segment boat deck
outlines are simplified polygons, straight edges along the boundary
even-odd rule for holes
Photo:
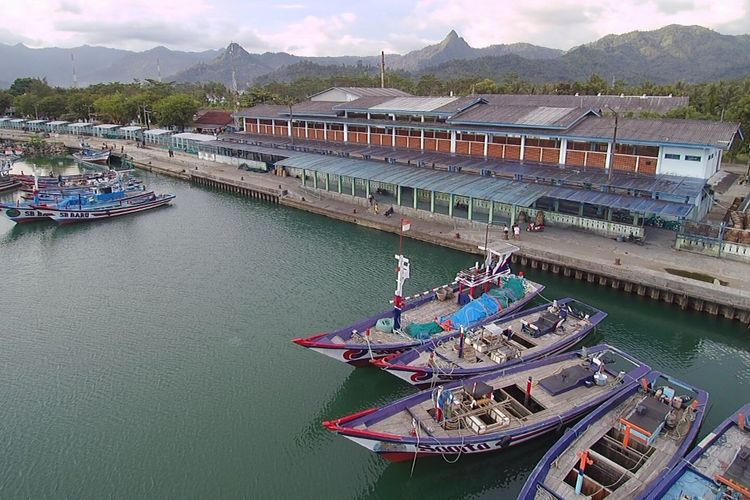
[[[542,350],[566,337],[576,335],[586,328],[591,328],[591,321],[569,316],[559,329],[537,336],[533,336],[523,328],[522,320],[533,325],[548,311],[544,311],[512,320],[493,322],[470,333],[465,340],[463,357],[459,357],[459,339],[451,339],[438,346],[435,350],[435,355],[431,362],[431,351],[425,350],[409,365],[428,367],[430,363],[441,369],[465,368],[464,369],[495,367],[513,359],[531,356],[536,352]],[[514,333],[509,339],[505,332],[509,329]]]
[[[727,478],[744,487],[750,489],[750,467],[732,467],[743,450],[747,453],[750,447],[750,431],[740,429],[735,425],[728,429],[724,436],[719,438],[712,446],[708,447],[700,458],[692,466],[707,477],[714,479],[718,476]]]
[[[458,438],[516,429],[553,417],[559,418],[565,412],[588,401],[611,391],[620,385],[610,374],[607,385],[586,387],[583,383],[583,378],[575,379],[564,375],[580,367],[589,379],[595,373],[586,359],[575,358],[508,375],[501,373],[485,382],[488,393],[480,397],[474,397],[461,387],[453,389],[454,401],[446,411],[445,416],[450,428],[444,428],[433,419],[434,404],[430,398],[366,427],[362,424],[361,429],[407,436],[413,430],[412,417],[418,421],[422,431],[435,438]],[[555,379],[562,379],[569,389],[553,394],[546,389],[544,385]],[[527,406],[524,402],[525,388],[529,375],[533,377],[532,397]],[[485,397],[491,391],[492,397]]]
[[[644,417],[659,410],[655,405],[662,405],[667,412],[671,407],[639,391],[596,421],[563,452],[553,463],[547,476],[543,481],[546,486],[564,498],[576,497],[575,487],[581,452],[588,450],[589,456],[593,463],[587,466],[582,493],[588,498],[628,499],[644,493],[644,487],[663,473],[667,464],[677,451],[693,422],[682,418],[687,409],[673,410],[678,414],[679,422],[675,429],[669,431],[663,430],[650,447],[633,436],[628,447],[623,446],[624,433],[618,429],[620,419],[628,417],[639,404],[643,405],[645,397],[654,402],[644,415],[635,414],[628,418],[640,418],[644,427],[650,425]],[[549,498],[545,492],[537,491],[536,499]]]

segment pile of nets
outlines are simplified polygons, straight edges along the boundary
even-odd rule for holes
[[[459,329],[460,327],[469,328],[507,308],[512,303],[524,297],[525,293],[525,278],[510,275],[502,278],[501,286],[490,290],[478,298],[468,303],[451,315],[441,317],[438,322],[420,323],[408,324],[403,330],[410,336],[419,340],[424,340],[437,333],[447,330]]]

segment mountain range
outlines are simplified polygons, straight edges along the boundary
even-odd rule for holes
[[[434,74],[441,78],[488,78],[499,80],[511,73],[535,82],[585,80],[595,73],[608,80],[622,80],[633,85],[647,81],[654,83],[693,82],[738,78],[750,75],[750,35],[724,35],[700,26],[671,25],[652,31],[636,31],[620,35],[608,35],[598,40],[564,51],[523,43],[493,45],[482,48],[473,48],[453,30],[439,43],[401,55],[386,54],[386,68],[414,75]],[[282,52],[255,54],[248,52],[235,42],[224,49],[199,52],[182,52],[160,47],[141,52],[86,46],[69,49],[54,48],[32,49],[21,45],[0,45],[0,89],[19,77],[31,76],[46,77],[51,85],[68,86],[73,83],[73,63],[76,69],[78,85],[85,85],[104,82],[163,77],[169,81],[188,82],[219,81],[229,86],[235,85],[240,89],[252,84],[273,81],[289,81],[301,76],[331,76],[357,72],[375,74],[379,71],[380,56],[301,57]]]

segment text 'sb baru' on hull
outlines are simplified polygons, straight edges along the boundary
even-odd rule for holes
[[[639,380],[651,370],[647,365],[618,349],[607,345],[600,345],[579,352],[562,354],[422,391],[380,408],[368,410],[342,418],[324,422],[325,427],[392,461],[410,460],[416,457],[439,456],[449,454],[472,454],[496,451],[520,444],[552,431],[561,430],[569,423],[585,415],[621,392],[639,384]]]

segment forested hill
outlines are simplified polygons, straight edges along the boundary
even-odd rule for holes
[[[414,75],[434,74],[442,79],[487,78],[499,81],[511,73],[523,79],[539,83],[557,81],[578,81],[587,79],[593,74],[598,74],[610,82],[614,80],[636,85],[647,81],[659,84],[679,81],[700,82],[740,78],[750,75],[750,35],[723,35],[703,27],[671,25],[654,31],[638,31],[620,35],[609,35],[594,42],[576,47],[559,56],[543,58],[531,58],[521,53],[508,53],[469,59],[450,58],[440,63],[413,70]],[[303,66],[297,65],[282,67],[262,77],[259,82],[295,80],[300,77],[324,77],[331,74],[332,67],[310,63]],[[342,73],[338,67],[336,73]]]

